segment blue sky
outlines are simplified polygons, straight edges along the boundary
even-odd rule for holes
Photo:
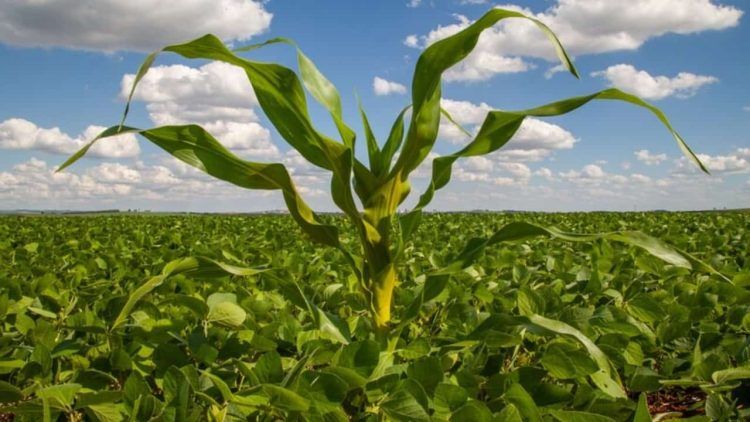
[[[489,30],[467,61],[444,76],[444,107],[472,131],[490,108],[520,109],[613,86],[638,94],[660,107],[712,171],[711,177],[698,174],[683,158],[667,131],[646,111],[622,104],[598,102],[565,117],[528,122],[505,151],[459,163],[452,185],[439,193],[431,208],[447,210],[493,209],[566,210],[700,209],[750,207],[750,59],[745,50],[750,37],[746,14],[748,2],[740,0],[552,0],[518,2],[505,6],[525,11],[550,25],[575,58],[582,80],[558,71],[544,41],[534,27],[519,20]],[[0,6],[0,175],[0,208],[71,209],[130,208],[185,211],[251,211],[284,208],[279,193],[245,191],[211,181],[142,140],[121,138],[107,144],[63,174],[52,174],[56,165],[102,127],[118,123],[123,107],[122,93],[148,50],[213,32],[235,45],[280,36],[294,38],[342,93],[347,122],[359,129],[355,93],[360,96],[378,136],[382,141],[398,111],[409,102],[408,88],[416,59],[425,46],[466,26],[496,3],[473,0],[393,0],[376,2],[280,0],[257,3],[247,0],[197,0],[178,7],[155,1],[129,2],[106,0],[90,4],[69,0],[44,2],[9,1]],[[128,123],[137,127],[193,122],[202,124],[241,156],[259,161],[284,161],[308,200],[319,210],[332,210],[334,206],[326,199],[327,175],[295,157],[264,117],[247,82],[231,67],[162,55],[139,89]],[[284,46],[273,46],[251,53],[250,58],[295,66],[293,51]],[[452,152],[469,140],[445,125],[434,152],[438,155]],[[323,132],[335,133],[324,112],[311,103],[311,111]],[[427,183],[429,161],[414,176],[415,194]]]

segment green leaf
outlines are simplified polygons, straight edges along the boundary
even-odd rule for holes
[[[456,410],[465,404],[469,397],[468,392],[463,388],[453,384],[441,383],[436,386],[433,400],[434,400],[435,409],[444,413],[449,413]]]
[[[117,391],[100,391],[96,392],[79,393],[76,398],[76,408],[83,408],[95,405],[115,403],[121,400],[124,396],[123,392]]]
[[[587,356],[579,351],[568,348],[564,348],[559,345],[552,344],[544,353],[540,361],[543,367],[548,370],[553,377],[561,379],[571,379],[583,377],[593,374],[599,369],[596,363]]]
[[[543,312],[544,308],[544,301],[534,291],[527,288],[520,288],[517,294],[517,304],[520,315],[530,315]]]
[[[213,374],[207,371],[201,371],[201,374],[208,378],[211,382],[219,391],[224,401],[224,403],[228,403],[232,401],[234,397],[229,387],[224,380]]]
[[[339,407],[346,398],[349,387],[348,383],[335,374],[324,372],[317,372],[309,371],[303,376],[309,380],[310,389],[305,389],[305,392],[314,396],[316,401],[323,401]]]
[[[124,420],[123,415],[118,405],[114,403],[105,403],[101,404],[91,405],[85,408],[86,413],[90,416],[92,420],[102,422],[119,422]]]
[[[512,404],[508,404],[497,414],[496,419],[499,422],[523,422],[521,414],[516,406]]]
[[[264,384],[262,387],[264,392],[268,395],[271,405],[280,409],[290,411],[297,411],[302,412],[307,411],[310,407],[310,401],[291,390],[271,384]]]
[[[13,385],[9,383],[4,381],[0,381],[0,403],[12,403],[21,400],[24,396],[21,390]]]
[[[316,307],[318,320],[319,329],[330,336],[334,340],[343,344],[349,344],[350,340],[347,326],[336,318],[337,317],[328,314],[321,309]]]
[[[635,366],[639,366],[642,364],[645,357],[642,349],[639,343],[633,342],[629,342],[624,351],[623,350],[623,355],[627,363]]]
[[[370,340],[364,340],[351,343],[343,347],[338,361],[338,365],[353,369],[361,375],[368,378],[378,364],[380,360],[380,348],[377,342]]]
[[[394,156],[401,146],[404,138],[404,117],[406,113],[412,106],[406,106],[399,114],[393,124],[386,142],[383,147],[379,158],[380,166],[383,170],[384,173],[390,169]]]
[[[519,413],[523,416],[524,420],[531,422],[542,422],[541,414],[533,399],[521,385],[517,383],[513,383],[508,387],[503,396],[504,400],[511,405],[515,406]]]
[[[419,57],[414,73],[412,85],[412,95],[413,115],[404,146],[397,163],[394,167],[392,173],[404,178],[422,162],[432,148],[436,139],[441,112],[440,107],[441,88],[440,83],[442,73],[468,56],[475,47],[481,33],[499,21],[509,18],[521,18],[530,20],[550,39],[563,65],[572,73],[577,76],[577,72],[556,36],[542,22],[515,11],[494,8],[466,28],[429,46]]]
[[[217,140],[201,127],[196,125],[185,125],[181,126],[167,126],[143,130],[129,127],[112,127],[104,131],[56,170],[60,171],[77,161],[95,142],[108,137],[124,133],[135,133],[141,135],[176,158],[214,177],[247,189],[281,190],[289,211],[303,230],[307,234],[315,241],[334,247],[338,246],[338,232],[335,227],[319,223],[315,215],[298,193],[287,170],[282,164],[274,163],[269,164],[252,162],[241,159],[222,146]],[[227,265],[224,269],[233,269],[233,266]]]
[[[596,344],[582,333],[573,327],[560,321],[550,319],[537,315],[532,315],[527,317],[533,326],[539,327],[557,334],[572,337],[579,341],[586,349],[599,368],[598,371],[590,375],[593,382],[605,393],[613,397],[627,397],[621,385],[616,371],[613,370],[607,357],[596,345]]]
[[[430,418],[426,411],[415,397],[407,389],[399,389],[389,395],[381,402],[380,407],[385,413],[389,417],[396,421],[401,421],[405,422],[414,421],[423,421],[428,422]]]
[[[750,379],[750,365],[745,367],[740,367],[732,368],[716,371],[712,373],[711,377],[715,384],[724,384],[730,381],[739,380]]]
[[[493,419],[492,414],[485,404],[476,400],[472,400],[454,412],[450,419],[451,422],[455,421],[462,422],[491,422]]]
[[[0,374],[6,374],[12,372],[13,370],[23,368],[26,363],[22,360],[15,359],[13,360],[8,360],[0,361]]]
[[[40,308],[32,307],[31,306],[26,309],[30,312],[43,317],[51,319],[57,319],[57,315],[54,313]]]
[[[635,317],[642,321],[649,323],[653,323],[661,320],[666,316],[666,312],[662,309],[662,305],[646,294],[640,294],[635,297],[627,301],[626,304],[628,311]]]
[[[80,384],[70,383],[50,386],[40,389],[35,392],[36,396],[42,399],[46,404],[52,408],[60,410],[70,410],[76,394],[82,387]]]
[[[265,270],[258,270],[227,265],[207,258],[183,258],[171,261],[165,265],[160,275],[152,277],[129,295],[128,299],[115,320],[112,324],[111,330],[113,331],[123,325],[137,304],[142,298],[161,285],[168,277],[179,274],[208,277],[224,276],[228,274],[241,275],[253,275]]]
[[[381,152],[376,139],[374,135],[365,111],[364,110],[360,102],[358,100],[358,106],[366,138],[368,155],[370,167],[375,176],[380,176],[383,172],[383,163],[380,159]]]
[[[137,371],[133,371],[126,380],[123,388],[124,398],[126,402],[133,403],[142,398],[151,394],[151,390],[149,386],[143,378]]]
[[[678,252],[670,246],[660,240],[639,232],[629,231],[590,234],[565,232],[554,227],[544,226],[526,222],[514,222],[506,225],[496,232],[489,238],[473,238],[459,255],[448,265],[433,274],[451,274],[462,270],[472,264],[486,247],[503,242],[518,241],[540,236],[550,236],[572,242],[588,242],[601,239],[611,240],[624,243],[641,248],[653,255],[675,266],[685,268],[691,268],[690,263]]]
[[[190,394],[191,388],[189,383],[185,374],[176,367],[173,366],[168,368],[163,378],[162,388],[164,392],[164,397],[165,405],[173,412],[175,420],[186,420],[190,401]]]
[[[284,373],[281,360],[281,356],[275,351],[274,351],[263,354],[257,361],[254,368],[255,375],[261,383],[278,383],[282,381],[284,377]]]
[[[437,385],[443,381],[443,371],[440,360],[435,356],[428,356],[416,360],[411,363],[407,369],[407,375],[419,383],[428,395],[433,396]]]
[[[633,422],[653,422],[649,412],[646,393],[642,393],[639,397],[638,403],[635,412]]]
[[[431,182],[420,198],[416,207],[402,218],[408,221],[418,221],[422,211],[432,200],[436,191],[447,185],[450,180],[453,164],[461,158],[484,155],[494,152],[504,146],[518,130],[526,117],[533,116],[539,117],[558,116],[575,110],[593,100],[614,100],[626,102],[646,109],[656,116],[669,131],[685,155],[706,173],[707,169],[672,126],[661,110],[637,97],[614,88],[610,88],[590,95],[571,98],[530,109],[512,112],[496,110],[489,113],[475,138],[461,150],[452,154],[444,155],[433,160]],[[661,248],[660,242],[654,242],[655,239],[646,237],[639,240],[643,247],[653,254],[673,264],[668,258],[674,256],[673,252],[660,256],[658,252]],[[675,265],[690,268],[689,260],[678,254],[680,259]],[[402,237],[408,238],[416,225],[412,223]],[[645,236],[636,233],[625,236],[630,238]],[[706,269],[713,270],[707,264]]]
[[[211,323],[227,327],[235,328],[241,326],[244,322],[246,318],[246,312],[239,306],[230,302],[221,302],[210,308],[209,312],[206,318],[207,321]]]

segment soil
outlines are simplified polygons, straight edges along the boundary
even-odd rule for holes
[[[702,404],[706,399],[706,393],[698,388],[690,388],[686,389],[676,388],[670,388],[663,390],[652,392],[647,394],[647,399],[649,411],[652,415],[662,413],[677,412],[681,413],[684,417],[703,415],[705,411]]]

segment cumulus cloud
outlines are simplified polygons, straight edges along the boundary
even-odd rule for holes
[[[534,172],[534,175],[545,179],[549,181],[554,181],[555,179],[553,172],[548,168],[544,167],[541,167]]]
[[[634,152],[637,160],[642,162],[648,165],[657,165],[662,162],[667,160],[667,155],[662,153],[663,154],[652,154],[649,150],[644,149],[640,150]]]
[[[158,124],[172,124],[177,118],[181,121],[191,119],[210,120],[231,115],[233,120],[254,121],[257,117],[252,109],[258,102],[246,75],[240,68],[221,62],[212,62],[196,68],[182,65],[153,66],[139,83],[133,98],[147,103],[150,114]],[[135,77],[135,74],[125,74],[121,81],[121,98],[126,98],[130,91]]]
[[[672,96],[679,98],[687,98],[694,95],[698,89],[706,85],[718,82],[716,77],[683,72],[678,73],[675,77],[661,76],[653,76],[643,70],[639,70],[628,64],[618,64],[601,71],[593,72],[592,76],[605,78],[613,86],[647,99],[657,100]]]
[[[158,125],[166,125],[196,123],[201,125],[230,149],[240,154],[254,158],[276,158],[280,155],[277,147],[273,144],[270,131],[259,123],[254,107],[258,106],[257,99],[245,74],[240,68],[222,62],[212,62],[196,68],[180,65],[161,66],[153,67],[140,82],[134,94],[134,100],[145,102],[151,120]],[[121,80],[121,95],[124,99],[130,91],[135,75],[127,74]]]
[[[74,137],[65,133],[57,127],[43,128],[27,120],[19,118],[11,118],[0,123],[0,149],[19,150],[34,150],[66,155],[73,154],[106,128],[93,125],[87,127],[82,133]],[[136,137],[132,134],[126,134],[105,139],[97,143],[90,149],[88,154],[92,156],[110,158],[125,158],[137,156],[140,150]]]
[[[557,125],[533,118],[527,118],[514,136],[505,147],[492,155],[497,158],[518,161],[539,161],[551,155],[554,150],[572,149],[577,140],[570,132]],[[492,108],[489,104],[483,103],[476,104],[472,102],[447,99],[441,99],[441,105],[451,116],[458,123],[474,133],[479,129],[487,114]],[[469,137],[452,123],[442,119],[439,134],[440,138],[457,145],[463,145],[469,141]]]
[[[628,175],[618,174],[605,171],[600,165],[594,164],[587,164],[579,170],[571,170],[558,173],[562,180],[578,186],[599,187],[610,187],[610,193],[614,193],[618,189],[622,189],[626,187],[640,186],[663,187],[669,186],[672,182],[668,179],[664,178],[655,180],[648,176],[642,174],[636,173]]]
[[[4,179],[3,189],[0,193],[0,197],[11,200],[58,199],[71,199],[112,198],[122,195],[129,195],[133,189],[133,174],[128,174],[122,182],[110,180],[97,180],[97,177],[108,174],[103,168],[95,167],[85,174],[78,174],[71,172],[55,173],[53,168],[43,161],[33,157],[27,161],[18,164],[12,168],[11,172],[0,172],[0,179]],[[113,168],[109,170],[121,171],[121,168]]]
[[[407,88],[402,84],[384,79],[379,77],[374,77],[373,82],[373,90],[376,95],[381,96],[389,95],[394,94],[404,94],[407,92]]]
[[[242,41],[268,30],[273,15],[265,10],[264,2],[245,0],[194,0],[187,2],[165,2],[157,0],[124,1],[114,0],[81,1],[75,0],[34,1],[12,0],[2,2],[0,9],[0,42],[12,45],[35,47],[59,47],[110,52],[117,51],[151,51],[164,45],[189,40],[210,32],[227,41]]]
[[[239,198],[247,195],[248,191],[211,178],[187,166],[191,170],[185,171],[184,164],[173,159],[169,159],[160,164],[148,165],[140,162],[130,165],[112,162],[104,162],[86,169],[75,168],[56,174],[55,168],[42,160],[32,157],[27,161],[17,164],[9,171],[0,171],[0,198],[12,201],[17,204],[38,203],[53,204],[57,206],[64,204],[88,205],[105,203],[127,197],[129,201],[147,200],[152,201],[177,201],[182,200]],[[273,194],[268,191],[257,191],[255,195],[265,196]]]
[[[531,177],[532,173],[528,166],[522,163],[513,163],[503,162],[495,163],[491,160],[484,157],[472,157],[459,161],[454,170],[454,176],[456,180],[464,182],[482,182],[500,186],[523,185],[527,184]]]
[[[750,148],[739,148],[731,153],[724,155],[697,154],[697,156],[710,172],[716,174],[740,174],[750,172]],[[676,163],[675,172],[679,174],[694,173],[699,171],[694,164],[685,157],[681,157]]]
[[[415,34],[410,34],[405,38],[403,42],[407,47],[414,48],[419,48],[420,44],[418,36]]]
[[[533,16],[549,25],[556,33],[567,50],[574,56],[637,49],[650,39],[671,33],[678,34],[688,34],[711,30],[720,30],[736,26],[743,12],[736,7],[718,4],[712,0],[635,0],[626,2],[595,0],[557,0],[555,4],[544,12],[536,13],[515,5],[505,5],[501,7],[518,10]],[[556,61],[554,50],[545,35],[529,22],[511,18],[484,32],[474,51],[466,60],[450,70],[446,80],[485,80],[498,73],[519,72],[534,67],[522,59],[527,57]],[[438,27],[416,40],[412,39],[406,44],[418,48],[422,48],[463,29],[472,23],[466,16],[456,15],[456,23]]]

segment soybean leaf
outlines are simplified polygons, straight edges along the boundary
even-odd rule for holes
[[[239,305],[229,302],[221,302],[210,308],[206,319],[208,322],[219,325],[229,327],[238,327],[242,325],[246,318],[246,312]]]
[[[641,393],[639,397],[638,403],[634,415],[633,422],[653,422],[649,412],[647,400],[647,397],[645,393]]]
[[[598,371],[590,375],[593,382],[604,392],[613,397],[627,397],[621,385],[617,372],[613,370],[607,357],[596,344],[582,333],[573,327],[560,321],[549,319],[539,315],[532,315],[527,317],[532,326],[539,327],[559,335],[563,335],[575,338],[579,342],[585,347],[599,368]]]

